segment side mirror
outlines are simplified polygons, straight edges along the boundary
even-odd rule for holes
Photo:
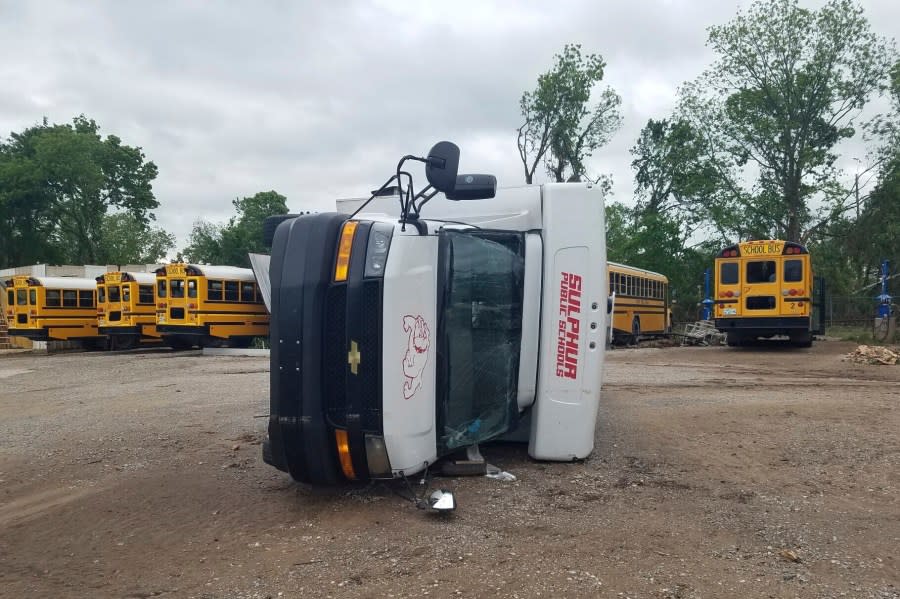
[[[472,200],[487,199],[495,197],[497,182],[496,177],[492,175],[478,174],[464,174],[456,177],[456,181],[454,187],[451,191],[445,193],[447,199],[456,201],[465,200]]]
[[[452,192],[457,181],[457,177],[460,149],[450,141],[442,141],[434,145],[428,153],[426,165],[426,177],[429,183],[437,190],[446,194]]]

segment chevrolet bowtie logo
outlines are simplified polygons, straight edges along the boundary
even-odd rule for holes
[[[351,341],[350,348],[348,355],[347,361],[350,366],[351,371],[354,375],[358,375],[358,366],[361,362],[361,355],[358,350],[358,345],[356,341]]]

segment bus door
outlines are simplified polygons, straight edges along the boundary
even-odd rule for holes
[[[107,324],[116,324],[120,323],[122,319],[124,295],[124,290],[127,289],[127,284],[120,284],[120,277],[107,276],[107,288],[106,295],[107,299],[106,320]]]
[[[716,274],[717,290],[715,318],[739,317],[742,313],[741,307],[740,262],[735,258],[734,260],[722,260],[718,261]]]
[[[779,271],[781,259],[775,256],[759,256],[761,257],[747,259],[743,262],[740,304],[744,316],[779,316],[779,299],[781,295]]]
[[[167,278],[167,290],[168,294],[166,320],[166,324],[171,325],[182,325],[187,324],[187,300],[186,296],[187,280],[184,267],[170,267]]]
[[[788,255],[780,259],[781,265],[781,284],[779,289],[781,297],[781,315],[793,317],[809,317],[811,310],[812,290],[809,269],[809,255]]]

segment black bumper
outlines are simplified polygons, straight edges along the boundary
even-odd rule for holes
[[[99,327],[98,331],[101,335],[116,336],[141,336],[141,330],[139,326],[130,326],[128,327]]]
[[[723,332],[740,332],[753,333],[761,335],[770,334],[776,334],[810,330],[811,322],[809,317],[769,317],[747,318],[715,318],[715,328]]]
[[[326,421],[324,406],[323,345],[325,330],[323,322],[327,292],[334,268],[334,256],[341,226],[348,216],[334,213],[324,213],[304,216],[281,223],[276,230],[271,251],[270,274],[272,293],[270,329],[270,412],[267,443],[263,449],[264,460],[302,482],[314,484],[335,484],[343,480],[339,464],[333,431]]]
[[[8,335],[11,336],[23,337],[35,341],[50,341],[48,330],[44,329],[24,329],[8,328]]]
[[[209,336],[209,325],[198,326],[178,325],[161,325],[157,325],[157,331],[162,335],[202,336]]]

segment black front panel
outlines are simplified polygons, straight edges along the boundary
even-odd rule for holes
[[[325,310],[325,327],[328,333],[324,336],[323,375],[327,400],[325,406],[329,422],[336,427],[346,428],[346,381],[347,361],[346,328],[347,284],[342,283],[332,285],[327,292]]]
[[[365,281],[362,288],[362,314],[359,345],[367,350],[368,358],[359,365],[359,390],[362,427],[364,431],[382,434],[383,430],[382,412],[383,408],[382,365],[381,359],[382,355],[382,300],[381,279]]]

